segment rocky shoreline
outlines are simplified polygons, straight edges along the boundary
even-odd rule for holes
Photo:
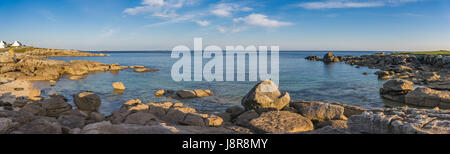
[[[13,56],[2,54],[0,59],[2,80],[0,102],[0,134],[256,134],[394,134],[450,134],[450,110],[444,110],[439,108],[448,108],[449,92],[432,86],[437,83],[441,84],[448,82],[448,73],[442,72],[448,69],[447,60],[438,60],[432,63],[420,64],[406,58],[404,63],[389,58],[384,54],[378,54],[373,57],[383,56],[382,63],[393,62],[385,66],[380,65],[377,59],[370,56],[352,57],[336,57],[331,54],[324,55],[324,62],[330,63],[344,61],[351,64],[376,68],[380,67],[383,71],[400,68],[405,65],[411,69],[402,69],[391,78],[398,78],[402,75],[408,73],[414,74],[403,80],[398,79],[388,81],[380,91],[381,96],[407,104],[416,103],[435,104],[428,106],[434,109],[420,109],[407,107],[366,109],[335,102],[326,103],[322,102],[296,101],[290,99],[289,93],[279,91],[277,86],[270,80],[261,82],[249,91],[242,99],[241,105],[230,107],[225,112],[217,114],[210,114],[200,113],[181,102],[145,103],[138,99],[124,102],[120,109],[108,115],[101,114],[97,111],[103,102],[95,92],[88,91],[72,95],[75,107],[68,103],[64,96],[54,94],[47,98],[41,98],[40,93],[27,84],[31,80],[56,80],[62,75],[82,76],[94,71],[117,71],[130,68],[143,68],[139,66],[121,66],[117,64],[106,64],[88,61],[75,61],[65,62],[46,59],[42,56],[22,54]],[[207,97],[214,94],[211,90],[160,90],[155,93],[156,96],[184,99]],[[435,72],[439,77],[431,81],[415,75],[425,72]],[[118,89],[126,89],[119,83],[114,83],[114,87]],[[414,83],[425,86],[414,89]],[[320,58],[308,57],[313,60],[320,60]],[[403,62],[403,57],[398,59]]]

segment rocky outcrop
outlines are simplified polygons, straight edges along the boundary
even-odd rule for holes
[[[414,90],[414,83],[406,80],[394,79],[396,80],[390,80],[385,83],[380,90],[380,94],[383,98],[394,101],[398,102],[405,103],[406,94]]]
[[[271,81],[270,80],[266,80],[266,81],[261,82],[251,89],[246,96],[242,99],[241,103],[245,108],[247,110],[280,110],[287,106],[290,102],[290,98],[289,93],[285,92],[283,93],[279,91],[277,86]]]
[[[78,109],[85,111],[92,112],[98,112],[98,110],[101,104],[101,100],[99,96],[96,94],[92,92],[83,92],[75,95],[73,95],[73,98],[74,102]]]
[[[450,92],[448,91],[439,91],[424,87],[418,87],[413,91],[407,94],[405,103],[409,105],[412,105],[426,107],[438,107],[442,109],[450,109]]]
[[[317,56],[308,56],[304,59],[309,60],[317,61],[322,60]]]
[[[136,72],[155,72],[160,71],[158,69],[154,69],[144,68],[138,68],[133,70]]]
[[[309,119],[317,123],[326,121],[335,120],[347,120],[347,117],[345,117],[344,112],[344,107],[327,103],[319,102],[294,102],[296,103],[292,103],[294,108],[298,111],[297,112]]]
[[[327,63],[340,62],[340,58],[336,56],[332,55],[334,54],[330,52],[326,54],[325,54],[323,58],[323,62]]]
[[[410,108],[404,107],[406,108],[390,108],[374,109],[363,113],[363,114],[350,117],[348,121],[348,127],[353,131],[364,133],[377,134],[450,134],[450,126],[449,115],[450,111],[446,110],[438,110],[418,109]]]

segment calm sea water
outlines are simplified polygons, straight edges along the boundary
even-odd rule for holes
[[[154,97],[154,91],[161,89],[210,89],[216,93],[215,96],[198,99],[181,100],[185,103],[193,107],[202,112],[215,113],[224,111],[227,107],[240,104],[241,98],[258,82],[176,82],[171,79],[171,71],[172,65],[179,59],[171,59],[171,52],[102,52],[111,55],[110,57],[59,57],[51,59],[68,61],[71,60],[88,60],[97,61],[110,64],[116,63],[127,66],[138,65],[143,65],[149,68],[162,70],[158,72],[135,73],[132,69],[123,70],[117,73],[106,72],[102,72],[90,74],[87,78],[75,81],[68,80],[68,77],[63,77],[54,87],[48,87],[44,89],[44,95],[55,93],[61,94],[67,97],[72,104],[72,94],[88,90],[95,92],[102,98],[101,112],[107,114],[115,110],[119,109],[124,102],[130,99],[140,99],[144,102],[153,102],[176,101],[161,97]],[[289,92],[292,100],[309,100],[329,102],[339,102],[352,105],[356,105],[368,108],[384,106],[383,100],[380,97],[378,91],[384,82],[377,80],[377,76],[372,74],[378,70],[364,67],[358,68],[343,63],[327,64],[320,62],[304,60],[305,56],[315,55],[321,57],[328,52],[318,52],[320,51],[308,52],[304,51],[298,52],[293,52],[280,52],[280,81],[279,86],[280,90]],[[128,89],[122,93],[113,90],[112,82],[123,82]],[[333,52],[339,56],[353,55],[355,56],[373,54],[375,52]],[[369,72],[369,75],[363,75],[363,72]],[[204,63],[208,62],[205,58]]]

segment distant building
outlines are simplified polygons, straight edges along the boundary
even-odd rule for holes
[[[7,43],[5,41],[1,41],[0,44],[0,48],[6,48],[7,47]]]
[[[12,46],[17,47],[23,46],[21,42],[17,41],[15,41],[12,45]]]

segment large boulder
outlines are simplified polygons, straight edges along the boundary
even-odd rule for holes
[[[280,110],[287,106],[288,105],[290,101],[290,97],[288,93],[287,92],[283,93],[281,93],[276,85],[272,81],[268,80],[261,82],[251,89],[246,96],[242,99],[241,103],[245,108],[247,110]]]
[[[418,87],[413,91],[407,94],[406,97],[406,104],[419,106],[428,107],[438,107],[442,109],[450,109],[450,92],[448,91],[444,91],[434,90],[429,88],[423,87]]]
[[[101,104],[101,100],[99,96],[96,94],[92,92],[84,92],[77,94],[73,95],[75,105],[79,108],[78,109],[85,111],[94,112],[98,112],[99,108]]]
[[[406,94],[414,90],[414,83],[410,81],[398,79],[394,79],[396,80],[390,80],[385,83],[380,90],[380,93],[383,98],[394,101],[404,103],[405,101]]]
[[[71,129],[76,128],[83,128],[86,123],[86,119],[88,118],[88,114],[87,113],[80,110],[72,110],[62,113],[58,118],[58,122],[62,125],[71,128]]]
[[[14,124],[11,119],[5,118],[0,118],[0,134],[5,134],[9,133],[9,132],[14,126]]]
[[[313,123],[308,119],[298,114],[289,112],[290,111],[269,111],[271,112],[266,112],[262,114],[257,118],[254,119],[250,121],[251,128],[255,129],[257,132],[266,133],[296,133],[313,130],[314,128]]]

